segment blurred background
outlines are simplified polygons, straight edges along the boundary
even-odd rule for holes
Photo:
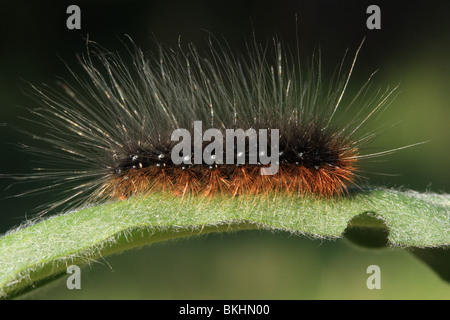
[[[323,77],[330,76],[348,48],[351,58],[365,36],[366,40],[359,56],[348,90],[349,96],[364,83],[373,71],[378,70],[373,82],[374,89],[398,86],[400,93],[382,117],[387,122],[402,120],[370,145],[374,152],[430,140],[426,144],[403,150],[364,167],[367,171],[385,173],[393,176],[368,175],[372,184],[410,188],[420,191],[449,192],[450,162],[449,134],[450,96],[450,1],[435,1],[414,3],[403,1],[319,0],[255,1],[240,0],[218,1],[166,1],[158,0],[136,1],[17,1],[2,2],[0,25],[1,40],[0,61],[0,122],[23,127],[25,123],[19,117],[28,114],[24,108],[37,107],[37,103],[23,93],[28,83],[56,85],[57,77],[70,78],[65,62],[78,71],[76,55],[85,52],[87,36],[110,51],[125,51],[122,41],[127,33],[143,51],[155,50],[153,38],[168,46],[176,46],[179,38],[185,43],[193,42],[199,50],[206,49],[205,41],[211,33],[226,40],[235,50],[245,50],[245,38],[250,38],[254,30],[257,41],[264,42],[278,34],[286,44],[296,45],[296,15],[302,56],[307,58],[320,47],[323,64]],[[450,286],[406,250],[368,250],[356,247],[345,240],[330,242],[315,241],[286,234],[253,231],[209,236],[154,245],[101,260],[82,269],[82,291],[68,291],[62,279],[29,296],[44,299],[114,298],[155,299],[323,299],[344,298],[431,299],[450,298]],[[36,197],[7,198],[27,186],[20,186],[7,190],[11,180],[0,179],[0,234],[21,223],[36,206],[52,199],[52,195]],[[28,173],[33,166],[32,159],[19,151],[16,145],[20,142],[28,142],[29,138],[8,127],[0,127],[0,173]],[[367,290],[366,285],[366,267],[372,264],[380,265],[382,272],[382,290]],[[66,8],[75,3],[81,8],[81,30],[67,30],[66,25]],[[381,30],[368,30],[366,8],[375,3],[381,8]],[[26,129],[33,130],[31,123],[25,122]]]

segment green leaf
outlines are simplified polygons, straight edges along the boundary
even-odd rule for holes
[[[380,188],[354,193],[349,196],[333,199],[306,197],[290,197],[282,195],[237,197],[233,199],[218,196],[211,198],[192,197],[180,198],[162,194],[154,194],[141,198],[135,197],[125,201],[113,202],[55,216],[22,226],[0,237],[0,297],[8,298],[64,273],[68,265],[85,263],[95,259],[143,245],[175,238],[193,236],[206,233],[254,229],[281,230],[314,238],[335,239],[345,235],[355,242],[368,247],[389,246],[416,248],[438,248],[442,250],[450,245],[450,196],[427,193],[423,194],[412,191],[400,191]],[[441,262],[434,264],[436,271],[447,270],[441,263],[448,264],[448,249],[436,257]]]

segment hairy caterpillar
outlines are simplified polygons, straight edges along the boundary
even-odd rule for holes
[[[321,77],[320,59],[314,57],[306,72],[302,69],[298,53],[289,54],[275,38],[272,43],[262,46],[255,42],[250,44],[245,55],[237,55],[225,44],[210,40],[208,54],[200,54],[192,44],[186,49],[166,50],[161,47],[157,54],[146,55],[133,45],[130,51],[132,62],[128,66],[118,54],[106,50],[88,40],[88,52],[79,60],[88,78],[72,72],[74,82],[63,81],[60,88],[33,86],[36,99],[44,108],[32,110],[33,120],[44,127],[47,134],[35,137],[48,144],[49,148],[24,146],[25,150],[36,154],[46,163],[33,174],[15,178],[45,181],[46,187],[33,190],[29,193],[57,190],[60,198],[40,212],[44,213],[56,207],[72,207],[116,199],[124,200],[134,195],[143,195],[155,192],[166,192],[177,196],[196,195],[209,197],[219,193],[234,197],[247,194],[265,194],[274,193],[295,196],[309,195],[328,197],[345,195],[351,187],[359,185],[359,160],[383,155],[395,151],[391,150],[369,154],[362,153],[364,146],[377,136],[377,132],[362,133],[367,122],[388,105],[394,95],[395,89],[369,95],[370,78],[344,108],[342,103],[360,48],[356,52],[349,69],[344,71],[344,61],[338,67],[334,78],[325,83]],[[183,161],[174,162],[174,150],[180,141],[174,138],[174,132],[181,129],[193,138],[185,144],[189,151],[177,149],[176,153]],[[263,130],[269,135],[276,131],[278,138],[276,146],[271,139],[264,147],[258,140],[252,140],[249,133]],[[268,163],[260,160],[269,153],[276,158],[276,171],[272,174],[261,174]],[[339,114],[352,112],[356,115],[350,120],[342,121]],[[211,129],[215,129],[223,135],[205,135]],[[194,122],[201,123],[203,132],[197,132]],[[213,143],[228,147],[221,152]],[[228,144],[225,137],[231,137],[234,143]],[[239,138],[243,149],[239,150]]]

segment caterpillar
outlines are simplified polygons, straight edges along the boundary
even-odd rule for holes
[[[376,115],[388,106],[396,92],[396,88],[373,93],[369,89],[372,75],[346,105],[342,105],[361,45],[357,50],[349,68],[344,67],[344,58],[329,82],[322,79],[320,57],[314,56],[305,71],[297,50],[286,49],[276,37],[264,45],[250,41],[246,54],[236,54],[228,45],[213,38],[208,40],[208,52],[200,53],[192,43],[185,48],[167,49],[160,45],[155,53],[145,53],[130,40],[129,52],[131,63],[126,63],[121,55],[107,50],[91,40],[87,41],[87,52],[79,58],[84,76],[70,69],[72,80],[62,80],[57,88],[31,85],[33,95],[42,108],[30,110],[31,120],[41,125],[46,134],[32,136],[46,144],[48,148],[25,145],[23,150],[36,154],[44,163],[33,174],[16,178],[43,181],[46,186],[28,192],[55,191],[56,201],[41,210],[42,214],[57,207],[72,207],[113,200],[125,200],[134,196],[162,192],[182,197],[190,195],[212,197],[219,193],[229,197],[257,194],[280,194],[292,196],[341,197],[360,184],[360,160],[384,155],[399,149],[364,154],[364,147],[380,133],[364,132],[363,128]],[[268,175],[263,172],[271,167],[276,169]]]

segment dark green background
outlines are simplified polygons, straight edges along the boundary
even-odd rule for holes
[[[143,50],[154,50],[153,37],[167,45],[176,46],[179,35],[184,43],[193,42],[202,50],[209,32],[226,39],[235,50],[244,50],[244,37],[249,38],[254,30],[258,40],[264,41],[277,34],[288,44],[296,41],[295,12],[299,18],[298,26],[302,55],[308,58],[320,45],[324,67],[324,78],[340,62],[347,47],[352,55],[365,36],[366,41],[360,54],[349,89],[349,94],[360,86],[375,69],[374,89],[400,84],[400,94],[384,115],[382,121],[402,120],[400,124],[389,130],[370,146],[375,152],[427,140],[431,142],[382,158],[383,162],[367,163],[367,171],[397,175],[391,176],[368,175],[373,184],[410,188],[420,191],[448,192],[450,151],[449,147],[450,91],[450,7],[449,1],[434,1],[414,3],[407,1],[330,1],[12,1],[1,4],[0,30],[1,34],[0,122],[31,128],[17,117],[26,113],[22,107],[33,108],[37,104],[22,92],[27,86],[26,82],[55,84],[56,76],[68,78],[69,74],[62,60],[76,68],[76,54],[84,52],[86,35],[110,50],[124,50],[121,42],[128,33]],[[112,257],[83,269],[83,289],[77,293],[67,290],[62,281],[35,295],[40,298],[262,298],[268,299],[325,298],[450,298],[450,288],[424,265],[403,250],[366,251],[356,248],[344,241],[325,243],[287,235],[258,232],[243,232],[229,235],[216,235],[154,246]],[[14,144],[30,139],[7,127],[1,127],[0,173],[30,172],[33,166],[30,157],[19,152]],[[3,198],[0,203],[0,234],[21,223],[35,206],[52,199],[52,195],[31,198]],[[366,269],[369,264],[379,264],[383,272],[382,290],[370,291],[365,287]],[[78,4],[82,11],[82,30],[66,29],[66,9],[69,4]],[[366,27],[366,7],[375,3],[381,7],[382,29],[370,31]],[[0,189],[5,197],[28,188],[20,185],[5,191],[11,180],[0,179]]]

